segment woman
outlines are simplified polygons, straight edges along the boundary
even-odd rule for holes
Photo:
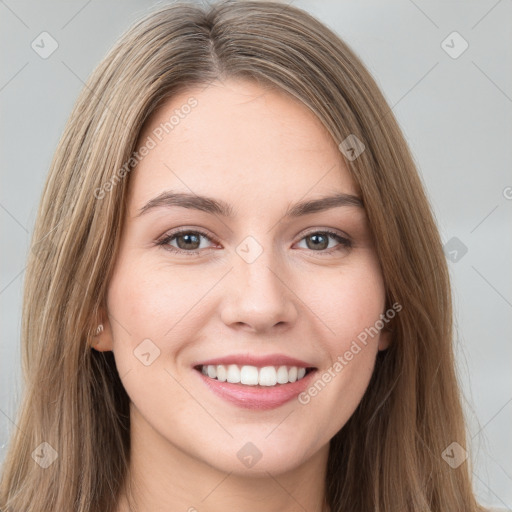
[[[53,160],[34,230],[34,248],[27,267],[22,334],[25,389],[17,424],[3,468],[0,508],[12,512],[63,510],[85,512],[189,510],[348,511],[482,511],[472,493],[464,425],[452,353],[452,317],[449,278],[436,224],[402,133],[375,82],[348,46],[318,21],[301,10],[273,2],[230,1],[205,8],[183,3],[163,7],[131,26],[95,71],[78,99]]]

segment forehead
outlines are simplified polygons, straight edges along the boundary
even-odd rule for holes
[[[262,205],[269,201],[289,201],[310,195],[320,195],[334,191],[357,194],[357,188],[332,137],[314,113],[296,99],[282,91],[264,87],[249,81],[215,82],[183,91],[166,101],[148,120],[139,138],[139,149],[145,146],[149,149],[131,173],[131,211],[166,189],[225,198],[243,198]]]

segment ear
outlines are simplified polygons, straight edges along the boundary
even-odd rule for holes
[[[392,338],[392,332],[391,330],[384,327],[380,332],[378,346],[378,350],[381,351],[385,350],[390,346]]]
[[[113,342],[112,331],[108,316],[104,307],[102,306],[98,311],[95,323],[92,329],[91,340],[91,347],[100,352],[113,350]]]

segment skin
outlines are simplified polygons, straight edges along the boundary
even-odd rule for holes
[[[310,362],[322,376],[365,328],[373,326],[385,309],[385,288],[364,208],[343,206],[293,219],[284,219],[284,213],[293,203],[339,192],[357,195],[357,190],[335,142],[312,112],[282,91],[271,91],[251,82],[232,80],[182,92],[154,113],[140,138],[142,142],[192,96],[199,102],[139,163],[130,176],[128,205],[120,250],[101,319],[105,329],[97,338],[96,350],[112,350],[122,382],[131,400],[131,477],[140,511],[195,510],[248,512],[255,510],[289,512],[298,510],[323,511],[325,471],[330,440],[352,415],[368,386],[378,350],[388,348],[388,332],[381,331],[305,406],[296,399],[268,411],[241,409],[210,392],[191,367],[195,362],[234,353],[266,354],[281,353]],[[138,217],[139,208],[166,189],[204,195],[228,202],[236,212],[233,219],[177,206],[155,208]],[[183,251],[199,250],[199,254],[174,253],[154,243],[180,226],[208,232],[213,238],[199,237],[200,244],[176,237],[167,244]],[[250,234],[264,251],[250,264],[237,254],[236,247]],[[158,357],[147,367],[134,355],[135,348],[147,338],[161,351]],[[253,443],[263,456],[252,468],[243,466],[236,454],[247,442]],[[311,243],[311,234],[331,229],[353,241],[350,249],[331,236],[319,247]],[[123,494],[117,512],[129,511]]]

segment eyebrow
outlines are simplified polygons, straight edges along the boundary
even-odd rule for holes
[[[161,194],[150,200],[140,209],[136,216],[137,218],[155,208],[178,206],[184,208],[193,209],[228,218],[234,218],[234,213],[233,208],[228,204],[223,201],[204,196],[186,193],[178,193],[170,191],[164,191]],[[356,207],[364,209],[363,201],[358,197],[354,195],[342,193],[323,197],[316,199],[308,200],[297,203],[287,210],[284,217],[289,218],[294,218],[343,206]]]

